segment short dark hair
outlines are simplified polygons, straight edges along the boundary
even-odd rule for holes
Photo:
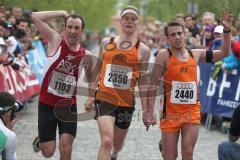
[[[120,15],[121,15],[124,11],[129,9],[130,10],[136,11],[139,16],[139,11],[137,7],[130,5],[125,7],[124,7],[121,12]]]
[[[175,21],[172,21],[168,23],[167,26],[165,26],[164,30],[165,36],[168,36],[168,28],[171,27],[178,26],[182,27],[184,33],[185,31],[184,27],[185,28],[183,25],[183,24],[180,23]]]
[[[189,14],[184,16],[184,20],[186,20],[189,16],[192,20],[193,19],[192,15]]]
[[[69,16],[65,18],[65,28],[66,26],[67,20],[70,18],[76,19],[80,19],[82,23],[82,26],[81,26],[83,30],[85,26],[85,22],[83,18],[83,17],[80,16],[75,14],[71,14],[73,15],[69,15]]]
[[[29,27],[29,21],[27,19],[21,18],[16,20],[16,25],[18,25],[22,22],[27,23]]]

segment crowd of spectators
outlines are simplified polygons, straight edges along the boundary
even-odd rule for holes
[[[2,4],[0,4],[0,65],[11,65],[13,69],[17,70],[24,69],[23,64],[28,63],[26,56],[29,50],[33,49],[35,47],[32,42],[40,39],[44,45],[46,42],[40,37],[38,32],[31,21],[31,10],[16,7],[8,8]],[[187,14],[188,15],[178,14],[172,19],[183,24],[184,24],[187,35],[186,43],[188,49],[203,48],[211,50],[220,48],[222,44],[223,34],[223,27],[216,18],[215,14],[210,12],[204,12],[198,19],[195,15]],[[150,62],[154,63],[154,58],[157,54],[159,49],[170,47],[164,34],[164,28],[167,23],[156,19],[150,22],[149,22],[144,25],[139,27],[138,38],[151,48]],[[239,37],[240,33],[240,13],[232,27],[232,50],[229,56],[216,63],[213,68],[211,76],[215,80],[221,71],[231,74],[232,70],[239,68],[239,60],[240,54],[238,54],[240,39]],[[106,34],[115,35],[111,32],[117,31],[112,27],[112,31],[101,34],[97,31],[91,31],[86,29],[82,36],[82,44],[93,53],[97,55],[99,48],[99,43],[104,36],[110,36]],[[64,22],[60,20],[56,20],[49,23],[53,28],[60,32],[64,27]]]
[[[28,64],[28,60],[26,56],[29,51],[35,47],[32,42],[36,40],[41,40],[44,45],[48,44],[41,38],[31,20],[31,10],[16,7],[8,8],[2,4],[0,4],[0,65],[10,65],[15,70],[19,70],[24,69],[25,64]],[[178,14],[172,19],[184,25],[187,36],[186,40],[187,48],[191,49],[202,48],[211,50],[218,49],[221,47],[223,39],[223,27],[216,18],[215,14],[211,12],[205,12],[198,18],[194,15],[186,14],[188,15]],[[151,48],[150,62],[154,64],[154,58],[157,54],[159,49],[168,48],[169,44],[164,34],[164,29],[167,23],[156,19],[139,27],[138,36],[141,41]],[[229,56],[214,64],[212,70],[211,78],[215,81],[221,71],[225,72],[229,74],[235,69],[239,68],[240,64],[239,62],[240,58],[240,13],[231,29],[232,39],[232,49],[230,52]],[[93,53],[97,55],[99,48],[99,43],[104,36],[110,36],[106,34],[111,34],[113,37],[117,29],[111,28],[111,30],[102,35],[97,31],[91,31],[86,29],[82,36],[82,44]],[[49,23],[54,29],[60,32],[64,27],[64,21],[56,20]],[[220,117],[221,121],[228,121],[230,127],[230,119]]]

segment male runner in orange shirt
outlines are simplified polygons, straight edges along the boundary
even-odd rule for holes
[[[102,69],[95,73],[100,73],[100,80],[95,99],[95,110],[97,113],[96,117],[101,138],[101,145],[98,154],[98,160],[110,160],[108,159],[116,160],[118,153],[121,149],[129,128],[134,110],[134,90],[137,80],[140,92],[139,92],[141,100],[142,109],[146,111],[147,103],[147,80],[145,75],[147,70],[150,50],[147,46],[139,41],[136,36],[136,32],[139,19],[138,9],[132,6],[128,6],[121,11],[120,18],[121,16],[120,23],[122,31],[119,37],[106,38],[102,40],[100,51],[100,60],[96,67],[97,68]],[[94,98],[89,97],[85,105],[85,110],[88,111],[93,107]],[[146,124],[146,118],[143,116],[144,123]],[[96,84],[99,82],[96,79]],[[112,156],[110,155],[112,150]]]
[[[162,132],[163,154],[163,160],[173,160],[177,158],[177,146],[180,130],[181,132],[182,140],[182,160],[193,160],[193,152],[197,139],[199,130],[200,118],[200,104],[198,98],[198,90],[197,86],[198,82],[197,77],[197,67],[198,61],[210,62],[219,60],[226,56],[230,53],[231,25],[231,17],[228,12],[228,10],[225,10],[222,18],[223,19],[222,24],[224,27],[224,43],[221,50],[213,50],[213,51],[201,49],[194,49],[190,50],[186,48],[185,40],[186,36],[184,26],[176,22],[170,22],[165,29],[165,34],[171,46],[169,49],[163,49],[158,52],[150,82],[148,108],[149,106],[148,114],[153,114],[153,109],[156,93],[156,89],[158,78],[164,74],[164,78],[165,84],[171,84],[164,87],[165,93],[163,111],[160,122],[160,127]]]

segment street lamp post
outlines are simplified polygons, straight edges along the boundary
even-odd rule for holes
[[[192,1],[188,3],[188,13],[191,14],[196,14],[194,15],[198,14],[198,4],[194,1],[196,0],[192,0]]]

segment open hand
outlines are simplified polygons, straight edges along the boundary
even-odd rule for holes
[[[232,14],[230,14],[228,9],[224,9],[223,12],[222,19],[221,20],[221,24],[224,26],[224,30],[231,30],[232,25],[232,21],[233,17],[232,19]]]

